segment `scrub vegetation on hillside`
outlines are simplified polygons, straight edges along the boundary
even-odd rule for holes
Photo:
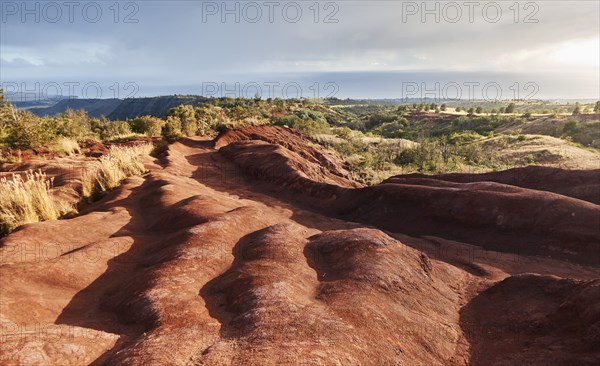
[[[105,118],[90,118],[85,111],[68,111],[54,116],[38,117],[24,110],[17,110],[9,103],[1,103],[0,146],[3,146],[0,161],[15,162],[19,159],[12,151],[26,149],[48,148],[60,155],[70,155],[77,152],[80,144],[90,140],[117,143],[139,138],[156,139],[172,142],[184,136],[214,135],[226,129],[260,125],[285,126],[296,129],[312,137],[314,141],[336,151],[351,164],[358,180],[368,184],[377,183],[388,176],[404,172],[421,172],[428,173],[499,170],[518,166],[567,164],[566,167],[585,168],[595,164],[600,146],[600,102],[588,105],[557,105],[546,102],[474,102],[470,104],[402,103],[330,99],[320,100],[298,99],[256,99],[229,98],[215,98],[192,105],[183,104],[171,109],[166,117],[142,116],[124,121],[111,121]],[[531,142],[536,139],[540,142],[551,142],[549,146],[536,145]],[[559,140],[539,139],[539,136],[549,136]]]

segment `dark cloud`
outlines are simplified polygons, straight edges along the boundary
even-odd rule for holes
[[[248,23],[242,13],[239,24],[230,14],[225,22],[221,22],[219,13],[203,19],[203,9],[223,2],[165,1],[120,2],[117,13],[112,2],[87,2],[79,2],[71,21],[63,6],[63,15],[57,23],[48,22],[44,14],[38,23],[30,14],[24,23],[20,14],[12,14],[12,8],[3,14],[0,44],[2,58],[0,65],[3,80],[68,79],[133,80],[155,91],[162,85],[181,85],[215,79],[230,80],[238,75],[297,73],[308,75],[312,73],[347,72],[368,85],[356,72],[366,73],[430,70],[441,78],[444,73],[469,72],[491,75],[515,72],[546,80],[559,73],[588,72],[588,78],[560,78],[565,90],[575,89],[578,84],[584,90],[598,90],[598,65],[594,58],[585,63],[556,62],[552,56],[553,52],[574,42],[597,39],[600,30],[598,14],[599,2],[585,1],[578,2],[550,1],[532,2],[539,8],[525,9],[526,2],[520,2],[519,23],[514,20],[514,12],[509,9],[513,2],[499,2],[504,12],[498,23],[485,21],[480,10],[487,2],[476,8],[474,21],[470,23],[466,12],[456,24],[441,19],[438,24],[431,15],[424,24],[417,13],[403,21],[403,11],[409,2],[377,1],[338,1],[326,8],[327,2],[321,2],[316,23],[313,2],[300,2],[304,14],[297,23],[286,22],[281,11],[286,1],[276,8],[273,24],[269,22],[265,12],[260,22]],[[100,4],[102,15],[97,22],[90,22],[94,7],[87,4]],[[537,23],[523,23],[524,18],[534,10]],[[378,93],[372,86],[361,88],[366,97]],[[333,12],[336,23],[324,23],[325,18]],[[90,10],[87,19],[81,11],[86,5]],[[36,2],[42,8],[49,2]],[[241,2],[240,7],[247,6],[250,2]],[[448,2],[440,2],[441,8]]]

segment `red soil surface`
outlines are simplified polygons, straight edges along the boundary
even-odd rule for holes
[[[546,191],[584,200],[596,204],[600,204],[600,169],[592,170],[580,170],[580,171],[538,166],[531,166],[524,168],[516,168],[504,171],[476,174],[448,174],[433,176],[428,176],[420,174],[414,174],[390,178],[388,182],[419,184],[423,182],[435,182],[441,184],[445,181],[464,183],[475,182],[494,182],[532,189]]]
[[[0,319],[2,323],[0,365],[521,365],[525,364],[590,365],[599,363],[600,296],[598,255],[600,207],[592,202],[569,196],[556,180],[551,190],[518,182],[452,181],[439,178],[397,177],[372,188],[355,184],[342,160],[314,146],[300,134],[284,128],[257,127],[225,133],[213,141],[186,138],[168,147],[157,159],[147,161],[148,174],[126,180],[123,185],[72,219],[27,225],[0,241]],[[582,177],[580,185],[592,184]]]

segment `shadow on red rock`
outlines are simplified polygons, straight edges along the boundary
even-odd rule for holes
[[[391,231],[415,236],[432,235],[479,245],[489,249],[556,258],[598,266],[600,262],[600,206],[582,199],[594,201],[594,197],[587,195],[588,189],[594,190],[598,183],[594,180],[600,171],[570,171],[527,168],[478,176],[467,174],[456,174],[439,178],[416,175],[392,177],[380,185],[364,188],[342,176],[338,170],[327,168],[333,164],[322,165],[318,159],[309,159],[305,156],[315,156],[316,147],[308,146],[307,140],[291,129],[262,126],[238,131],[225,131],[215,141],[215,147],[221,147],[219,152],[233,161],[245,174],[274,186],[281,192],[287,192],[319,211],[347,220],[366,223]],[[335,157],[327,161],[337,161]]]
[[[600,358],[600,280],[582,281],[530,274],[510,277],[486,290],[480,294],[461,310],[461,325],[466,336],[471,345],[471,365],[500,365],[599,365]]]

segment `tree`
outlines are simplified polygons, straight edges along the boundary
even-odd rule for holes
[[[593,110],[595,114],[596,113],[600,113],[600,101],[597,101]]]
[[[71,109],[67,109],[64,113],[57,115],[54,120],[54,127],[58,135],[78,140],[82,140],[91,134],[92,131],[90,118],[85,110],[79,110],[75,111]]]
[[[189,105],[180,105],[170,110],[169,116],[179,117],[181,124],[181,131],[187,136],[193,136],[197,134],[198,130],[198,123],[196,117],[196,112],[193,106]]]
[[[7,102],[4,102],[4,94],[3,89],[0,88],[0,137],[6,133],[9,125],[15,120],[16,116],[15,110],[11,104]]]
[[[576,121],[571,120],[566,122],[563,128],[563,133],[564,135],[573,137],[574,135],[578,133],[579,130]]]
[[[441,111],[446,111],[447,107],[447,106],[446,104],[442,104],[440,108]]]
[[[483,111],[482,106],[481,108],[480,106],[476,108],[475,113],[479,114],[483,113]]]
[[[242,105],[236,105],[232,108],[230,108],[226,109],[226,114],[227,112],[228,117],[235,121],[240,121],[245,119],[246,118],[251,117],[251,114],[249,108],[241,106]]]
[[[215,129],[214,128],[227,117],[220,109],[216,108],[212,108],[209,106],[204,106],[202,107],[195,107],[195,114],[198,125],[198,132],[204,136],[211,128]]]
[[[175,116],[168,116],[166,121],[162,129],[162,135],[166,140],[170,141],[174,141],[182,137],[182,132],[181,128],[182,124],[180,119]]]
[[[110,140],[116,138],[120,136],[125,136],[131,134],[131,128],[128,122],[122,121],[109,121],[106,117],[102,116],[101,118],[97,118],[91,119],[90,123],[93,127],[93,131],[99,135],[102,140]]]
[[[9,121],[7,128],[8,132],[7,142],[14,147],[21,148],[33,148],[47,146],[57,138],[54,127],[53,129],[54,119],[51,117],[44,117],[40,118],[27,111],[15,111],[13,119]]]
[[[462,108],[461,110],[461,107],[457,106],[455,109],[456,112],[461,112]]]
[[[145,134],[150,137],[157,137],[161,136],[162,132],[162,128],[165,122],[158,118],[151,116],[143,116],[134,119],[130,121],[131,130],[136,133]]]
[[[581,113],[580,105],[579,102],[577,102],[574,109],[573,108],[572,115],[580,115]]]
[[[471,107],[470,109],[466,112],[470,115],[474,114],[474,108]]]
[[[505,113],[510,114],[514,113],[516,107],[514,103],[510,103],[505,109]]]

